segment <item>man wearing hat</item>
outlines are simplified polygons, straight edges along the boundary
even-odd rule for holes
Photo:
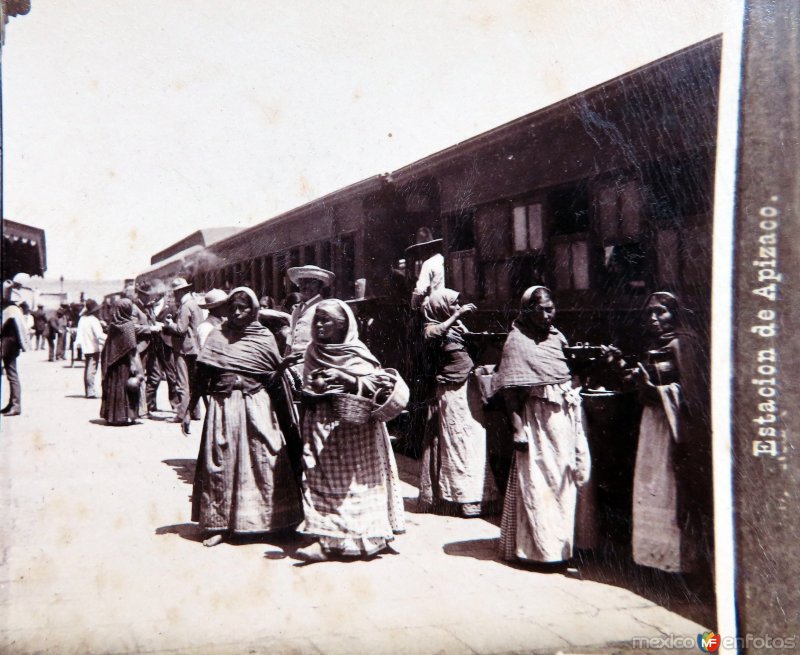
[[[172,345],[174,369],[176,381],[176,392],[178,400],[174,422],[182,423],[189,404],[194,375],[196,359],[200,349],[198,340],[197,329],[204,319],[202,311],[190,292],[192,285],[185,278],[179,277],[172,281],[171,288],[175,302],[178,307],[178,315],[175,321],[168,317],[165,321],[163,331],[172,336]],[[199,406],[197,412],[192,418],[199,419]]]
[[[28,332],[23,313],[19,306],[24,301],[19,290],[22,286],[19,276],[25,274],[18,274],[12,281],[3,284],[2,311],[2,327],[0,331],[0,347],[3,369],[6,373],[9,389],[9,402],[0,412],[5,416],[15,416],[21,414],[21,385],[17,367],[17,358],[20,352],[29,349],[29,343]]]
[[[95,388],[95,379],[102,349],[106,338],[101,321],[97,316],[100,306],[94,299],[88,299],[85,304],[85,308],[77,323],[76,343],[82,350],[85,360],[84,384],[86,398],[98,398]]]
[[[144,358],[144,363],[146,374],[146,400],[148,413],[151,414],[157,411],[157,392],[160,382],[165,378],[167,382],[170,405],[175,411],[179,404],[175,372],[173,363],[172,336],[162,332],[152,337]],[[151,281],[146,288],[140,287],[139,294],[144,300],[144,305],[149,325],[154,326],[158,324],[163,325],[169,317],[173,316],[176,312],[172,303],[168,299],[166,293],[166,286],[159,278]]]
[[[443,240],[433,238],[432,230],[427,227],[420,227],[416,234],[416,243],[407,249],[409,253],[413,252],[416,259],[417,279],[412,296],[412,307],[416,308],[420,307],[424,298],[434,291],[443,289],[445,285],[445,260],[441,251]]]
[[[67,324],[65,316],[65,311],[63,307],[59,307],[48,319],[48,329],[47,333],[48,343],[48,361],[53,361],[66,359],[64,353]]]
[[[47,325],[47,317],[42,304],[38,304],[36,310],[32,313],[34,320],[35,344],[35,350],[44,350],[46,341],[45,333]]]
[[[292,311],[288,343],[289,355],[302,356],[311,340],[311,328],[316,304],[323,299],[321,294],[323,289],[331,286],[335,278],[333,272],[311,265],[289,268],[287,274],[291,281],[298,286],[302,300]],[[301,373],[303,367],[298,367]]]
[[[197,329],[198,341],[201,350],[208,336],[213,330],[221,327],[226,317],[227,311],[228,293],[219,289],[212,289],[205,294],[204,302],[197,304],[200,308],[208,311],[208,316],[205,320],[201,322]]]

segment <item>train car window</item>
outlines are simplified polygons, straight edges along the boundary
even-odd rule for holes
[[[446,222],[448,245],[450,252],[469,250],[475,248],[474,221],[475,210],[466,210],[446,217]]]
[[[274,293],[275,297],[282,299],[286,296],[289,284],[286,276],[286,272],[289,267],[289,252],[283,252],[277,254],[275,257],[275,268]]]
[[[316,265],[316,245],[308,245],[303,248],[303,265]]]
[[[547,277],[546,272],[545,257],[543,253],[529,253],[524,255],[515,257],[509,261],[509,275],[511,298],[520,298],[526,289],[534,285],[542,285],[547,286]]]
[[[585,183],[565,189],[557,189],[550,192],[547,199],[553,234],[560,235],[588,232],[590,227],[589,216],[589,202]]]
[[[560,290],[584,290],[590,287],[589,270],[589,249],[587,240],[575,240],[573,241],[564,241],[555,243],[553,248],[554,262],[553,272],[556,288]]]
[[[482,296],[492,301],[509,299],[510,295],[509,274],[509,263],[504,261],[502,262],[488,262],[483,264],[481,268],[482,292]]]
[[[474,297],[477,288],[475,266],[475,256],[473,250],[468,250],[455,253],[451,253],[448,259],[448,286],[453,289],[464,293],[469,296]]]
[[[710,154],[704,150],[691,153],[684,153],[679,159],[655,162],[648,169],[648,184],[650,192],[648,199],[650,215],[657,220],[679,219],[685,216],[704,214],[711,210],[713,191],[712,175],[713,165]]]
[[[474,221],[477,254],[481,260],[495,260],[505,258],[513,248],[511,244],[513,231],[510,226],[511,218],[508,211],[508,203],[497,203],[478,208]]]
[[[263,293],[267,295],[274,296],[273,281],[273,256],[265,256],[262,261],[262,283]]]
[[[513,209],[513,246],[515,252],[521,252],[541,249],[544,243],[542,203],[516,205]]]
[[[294,248],[289,251],[289,267],[296,267],[300,266],[300,248]]]
[[[355,275],[355,240],[354,235],[350,234],[340,236],[339,249],[339,256],[340,270],[337,276],[341,282],[337,286],[340,292],[347,298],[352,297],[354,293]]]
[[[262,284],[261,263],[261,259],[253,259],[251,263],[250,288],[259,296],[263,294]]]
[[[631,180],[623,183],[613,182],[598,190],[595,198],[596,206],[596,213],[599,220],[600,232],[604,243],[609,244],[618,243],[624,240],[636,238],[641,231],[643,208],[643,193],[644,189],[640,182]]]
[[[610,291],[617,292],[642,292],[647,288],[652,277],[651,259],[643,245],[639,243],[634,242],[605,246],[604,252],[605,288]],[[669,252],[668,256],[676,260],[678,259],[678,252],[673,250]]]
[[[331,270],[332,262],[332,244],[328,241],[323,241],[318,244],[319,252],[318,251],[319,259],[319,266],[327,270]]]

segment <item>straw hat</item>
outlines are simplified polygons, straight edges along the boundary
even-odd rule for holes
[[[228,295],[225,291],[218,289],[212,289],[206,293],[204,297],[204,301],[198,304],[201,309],[213,309],[221,306],[228,301]]]
[[[185,278],[177,277],[172,280],[171,285],[172,292],[190,288],[191,288],[192,284],[188,282]]]
[[[288,268],[287,275],[293,283],[298,284],[301,279],[313,279],[321,281],[324,287],[330,287],[336,277],[333,272],[311,265]]]

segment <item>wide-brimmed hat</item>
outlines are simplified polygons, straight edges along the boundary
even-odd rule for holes
[[[12,283],[21,287],[27,287],[30,283],[31,278],[29,274],[23,272],[19,272],[14,275],[12,279]]]
[[[203,309],[212,309],[217,308],[223,305],[228,301],[229,297],[225,291],[218,289],[211,289],[205,294],[203,302],[198,303],[199,307]]]
[[[443,242],[443,238],[434,239],[420,243],[414,244],[406,248],[405,253],[414,253],[418,250],[422,250],[433,246],[439,247]]]
[[[83,314],[88,315],[92,314],[96,312],[100,309],[100,305],[95,300],[90,298],[86,300],[85,305],[85,310]]]
[[[291,314],[277,310],[261,308],[258,311],[258,318],[263,323],[273,323],[286,325],[290,325],[291,321]]]
[[[325,287],[331,287],[336,275],[332,272],[313,265],[307,265],[303,266],[289,268],[287,272],[288,277],[293,283],[298,284],[301,279],[313,279],[321,281]]]
[[[177,291],[190,288],[192,287],[192,284],[188,282],[185,278],[179,277],[175,277],[172,281],[170,286],[172,291]]]

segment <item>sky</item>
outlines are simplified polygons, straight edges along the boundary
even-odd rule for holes
[[[33,0],[31,12],[8,23],[2,57],[4,179],[3,216],[47,230],[48,278],[117,279],[132,277],[148,266],[151,255],[197,229],[218,226],[247,227],[367,177],[392,170],[605,81],[722,31],[730,0],[505,0],[303,1],[241,0],[225,3],[214,0]]]

